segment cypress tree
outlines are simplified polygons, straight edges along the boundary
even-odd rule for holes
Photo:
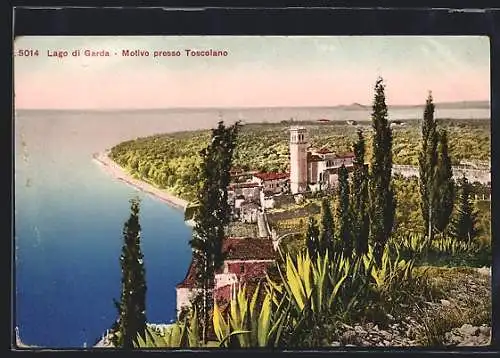
[[[421,201],[421,211],[424,223],[424,228],[428,241],[432,241],[434,233],[434,229],[435,215],[437,203],[437,189],[435,177],[438,163],[437,149],[438,143],[437,123],[434,118],[434,107],[432,94],[429,93],[424,111],[422,126],[422,143],[421,150],[419,154],[419,181]]]
[[[146,308],[145,304],[146,294],[145,268],[144,267],[143,256],[140,245],[140,237],[141,227],[139,221],[140,202],[138,198],[134,198],[130,200],[131,206],[131,213],[129,219],[125,222],[123,230],[123,238],[124,242],[120,259],[122,275],[122,280],[121,299],[119,303],[115,301],[119,316],[117,324],[118,335],[114,335],[114,346],[126,349],[133,349],[139,335],[144,338],[146,333]]]
[[[437,165],[435,178],[437,191],[435,217],[434,223],[436,231],[441,233],[445,231],[450,221],[453,209],[455,194],[451,160],[448,153],[448,145],[447,132],[444,130],[440,130],[438,136],[437,159],[438,165]]]
[[[365,165],[365,142],[362,130],[358,128],[358,141],[353,145],[354,155],[355,155],[350,204],[351,222],[351,231],[356,252],[359,255],[365,254],[368,250],[369,220],[367,207],[368,203],[368,175],[367,168]]]
[[[477,211],[475,211],[470,195],[471,195],[471,185],[465,176],[459,180],[459,184],[460,192],[456,218],[452,225],[451,232],[452,236],[458,240],[470,243],[478,235],[479,231],[477,227]]]
[[[332,254],[334,249],[334,221],[331,209],[329,200],[327,198],[323,198],[321,204],[321,231],[318,242],[317,249],[320,255],[324,255],[328,249],[329,254]]]
[[[306,243],[306,248],[309,255],[314,261],[319,253],[319,230],[314,217],[309,217],[308,221],[307,230],[305,235]]]
[[[392,164],[392,131],[388,119],[388,110],[385,101],[385,86],[382,78],[378,78],[375,87],[375,94],[372,109],[372,127],[374,131],[372,145],[372,155],[370,163],[370,180],[369,184],[370,208],[370,237],[373,247],[375,259],[380,262],[386,244],[393,227],[396,203],[393,189],[391,184]]]
[[[201,182],[200,189],[197,194],[199,206],[195,214],[195,225],[193,231],[193,238],[189,241],[193,251],[198,287],[201,289],[202,299],[201,315],[202,319],[202,341],[206,342],[207,331],[210,321],[209,313],[211,301],[211,290],[214,285],[215,273],[222,265],[224,261],[223,243],[227,226],[230,221],[231,208],[228,202],[227,188],[230,182],[230,170],[239,126],[239,122],[227,128],[221,120],[216,128],[212,130],[212,136],[210,144],[200,152],[203,160],[200,169],[200,176]]]
[[[339,223],[339,239],[342,244],[344,254],[348,256],[352,255],[353,243],[352,243],[350,223],[349,198],[349,189],[348,172],[344,164],[339,168],[338,183],[339,181],[338,200],[339,204],[337,210],[338,219]]]

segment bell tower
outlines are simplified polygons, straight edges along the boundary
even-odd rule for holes
[[[304,127],[295,127],[290,127],[290,142],[289,146],[290,152],[290,187],[292,194],[295,194],[305,192],[307,188],[307,137],[306,139],[307,132]]]

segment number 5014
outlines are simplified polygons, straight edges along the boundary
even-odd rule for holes
[[[39,55],[39,51],[38,50],[28,49],[20,49],[22,50],[18,50],[18,56],[37,56]]]

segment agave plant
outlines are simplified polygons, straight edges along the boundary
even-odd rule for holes
[[[421,234],[410,233],[401,240],[399,244],[403,250],[409,253],[411,257],[421,257],[425,252],[428,244]],[[398,245],[395,245],[396,250],[398,247]]]
[[[224,318],[217,304],[214,305],[213,316],[213,320],[214,330],[219,342],[221,342],[221,346],[224,346],[225,345],[227,341],[224,341],[227,336],[231,333],[229,324]],[[223,341],[224,345],[222,343]]]
[[[261,307],[257,307],[259,294],[261,289],[260,282],[249,301],[245,286],[240,288],[235,298],[230,301],[229,315],[226,321],[217,304],[215,305],[213,319],[214,329],[221,346],[226,347],[235,343],[235,339],[239,347],[264,347],[277,346],[279,342],[286,316],[286,312],[280,304],[273,311],[274,294],[273,290],[268,290],[265,294]]]
[[[393,287],[395,283],[399,282],[401,279],[405,280],[410,278],[414,265],[414,259],[408,261],[400,258],[400,254],[399,249],[396,248],[396,255],[394,259],[391,258],[391,254],[389,246],[385,246],[380,265],[376,263],[373,256],[373,251],[371,247],[364,259],[365,267],[373,280],[374,287],[377,292],[383,293]]]
[[[298,254],[294,261],[288,254],[284,260],[286,264],[284,268],[279,270],[281,282],[277,283],[267,279],[277,294],[274,304],[287,303],[291,314],[287,317],[288,325],[292,327],[292,332],[296,332],[322,321],[325,317],[340,314],[345,307],[351,308],[360,292],[352,294],[346,294],[346,287],[350,287],[352,278],[360,276],[360,272],[356,272],[361,266],[352,264],[352,259],[341,254],[330,255],[327,251],[324,255],[320,255],[313,261],[307,253]]]
[[[182,323],[177,322],[165,328],[161,328],[161,333],[156,332],[149,326],[147,327],[145,337],[138,336],[137,348],[176,348],[201,347],[200,336],[198,328],[198,316],[196,308],[190,310],[189,319],[187,315]]]
[[[176,323],[164,329],[162,334],[159,334],[151,329],[151,327],[147,327],[145,337],[138,336],[136,347],[141,348],[171,348],[188,347],[186,323]]]
[[[352,258],[350,263],[347,278],[343,283],[343,287],[341,301],[343,311],[348,314],[360,303],[360,297],[366,297],[366,290],[368,287],[370,279],[367,268],[364,263],[363,257],[357,257],[353,259]]]
[[[285,266],[284,270],[278,267],[279,275],[280,273],[281,283],[276,283],[269,279],[268,280],[272,288],[283,298],[287,299],[298,313],[303,312],[309,304],[313,314],[320,314],[328,301],[328,286],[330,279],[328,272],[328,255],[318,256],[315,265],[307,252],[298,254],[295,261],[287,254],[285,260]],[[277,304],[278,298],[275,298]]]

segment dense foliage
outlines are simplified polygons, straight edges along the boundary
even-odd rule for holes
[[[376,82],[372,116],[373,136],[371,147],[372,147],[372,155],[370,160],[369,189],[369,201],[370,239],[373,243],[375,259],[381,260],[384,248],[393,228],[396,203],[392,181],[392,171],[393,159],[392,146],[393,140],[388,115],[388,110],[385,101],[385,85],[380,77]]]
[[[328,250],[332,251],[335,246],[335,225],[334,220],[331,209],[331,204],[329,198],[323,198],[321,202],[321,220],[319,240],[319,244],[316,248],[318,255],[324,255]],[[316,254],[311,254],[311,257],[316,257]],[[312,217],[310,220],[314,220]],[[309,225],[311,222],[309,220]]]
[[[451,162],[448,151],[448,138],[446,130],[438,128],[437,123],[434,117],[434,106],[432,96],[433,95],[429,94],[424,111],[422,126],[422,133],[421,150],[419,156],[419,175],[421,202],[421,212],[424,222],[425,233],[431,242],[436,232],[443,233],[448,225],[453,207],[454,191],[454,186]]]
[[[437,160],[438,165],[437,166],[435,176],[435,186],[437,190],[436,201],[435,219],[433,224],[435,230],[439,233],[444,233],[449,224],[454,205],[455,185],[453,178],[453,173],[451,163],[451,159],[448,152],[448,138],[446,130],[440,130],[438,135]]]
[[[440,297],[430,280],[431,275],[422,269],[425,265],[478,266],[491,264],[490,206],[488,201],[489,189],[476,183],[472,186],[465,178],[459,182],[460,192],[456,194],[451,176],[451,159],[489,159],[489,131],[482,121],[442,122],[440,131],[433,115],[432,96],[428,98],[421,129],[410,121],[403,129],[391,126],[386,106],[383,80],[379,79],[376,84],[370,132],[366,145],[361,129],[338,124],[309,126],[313,146],[326,146],[339,152],[354,150],[356,164],[351,178],[343,165],[339,171],[339,181],[334,200],[325,193],[307,193],[304,200],[269,212],[271,226],[280,234],[293,232],[290,242],[282,242],[277,251],[280,255],[266,278],[262,278],[251,295],[243,287],[221,308],[206,294],[214,284],[214,272],[223,263],[222,241],[228,230],[229,208],[226,189],[230,181],[230,168],[235,165],[245,170],[288,171],[288,122],[272,125],[224,126],[222,122],[211,132],[182,133],[144,138],[119,144],[111,150],[111,157],[135,175],[196,203],[197,207],[192,244],[199,286],[204,294],[202,308],[195,304],[180,321],[170,326],[163,338],[158,339],[149,329],[130,331],[121,328],[117,337],[125,337],[128,346],[133,346],[130,336],[144,332],[138,345],[148,347],[198,347],[202,346],[306,348],[328,345],[332,339],[342,340],[342,327],[368,320],[384,326],[395,316],[401,321]],[[446,323],[438,329],[426,310],[420,310],[424,316],[422,343],[438,345],[442,343],[445,330],[458,321],[445,316]],[[392,176],[392,163],[419,165],[421,179]],[[463,129],[470,125],[477,141],[473,149],[456,145],[469,140]],[[133,204],[131,219],[138,240],[140,228],[137,218],[138,207]],[[207,342],[207,329],[211,330],[215,341]],[[455,218],[449,231],[448,224],[452,214]],[[370,171],[366,170],[365,160],[370,162]],[[473,319],[488,321],[482,315]],[[427,238],[427,227],[433,229]],[[287,213],[280,217],[280,209]],[[135,234],[127,229],[128,236]]]
[[[199,183],[199,167],[202,159],[198,154],[210,141],[210,131],[194,131],[165,134],[161,134],[120,143],[112,148],[110,157],[135,176],[167,190],[180,197],[190,201],[196,199],[196,193]],[[287,171],[289,160],[289,127],[292,123],[287,121],[283,123],[269,124],[245,124],[240,130],[234,155],[234,164],[243,168],[267,171]],[[447,131],[449,140],[449,153],[455,166],[462,160],[490,160],[490,119],[456,120],[442,119],[437,122]],[[371,157],[371,127],[368,122],[358,122],[357,126],[349,125],[342,121],[324,124],[306,123],[311,143],[315,148],[325,146],[340,153],[352,151],[352,142],[357,141],[357,129],[363,129],[366,134],[366,161]],[[404,126],[393,127],[393,156],[394,164],[402,164],[417,165],[420,148],[420,120],[406,120]]]
[[[419,175],[421,202],[421,212],[424,222],[424,228],[430,240],[432,240],[432,236],[434,232],[434,214],[436,210],[437,202],[437,188],[435,184],[435,172],[438,165],[437,152],[438,141],[437,124],[434,118],[434,106],[432,96],[433,95],[429,94],[424,111],[422,126],[422,135],[421,150],[419,154]]]
[[[338,196],[337,217],[339,222],[338,227],[339,227],[338,234],[339,241],[341,245],[343,253],[347,256],[351,256],[353,249],[353,240],[351,227],[350,206],[349,197],[350,197],[348,176],[348,172],[345,166],[343,165],[339,168],[338,185]]]
[[[315,259],[320,252],[322,251],[319,239],[320,233],[316,221],[314,217],[309,217],[307,224],[307,229],[305,235],[305,242],[306,242],[305,246],[308,253],[311,258]]]
[[[212,139],[208,146],[199,152],[202,159],[200,170],[201,185],[197,193],[198,208],[194,215],[195,225],[193,231],[193,238],[189,241],[193,251],[193,258],[195,265],[197,282],[202,290],[202,300],[201,315],[203,324],[202,329],[202,337],[204,343],[209,319],[210,300],[208,294],[209,290],[214,284],[215,273],[224,262],[223,241],[226,235],[226,228],[230,221],[231,208],[228,201],[227,187],[230,183],[230,171],[232,164],[232,159],[239,123],[227,127],[220,121],[217,127],[212,130]]]
[[[137,343],[137,337],[145,337],[146,323],[146,290],[145,271],[142,252],[140,245],[140,235],[141,227],[139,221],[139,199],[131,199],[131,213],[129,219],[125,222],[123,230],[123,238],[124,242],[120,259],[122,276],[121,298],[120,302],[115,302],[119,316],[116,329],[116,333],[114,336],[114,346],[126,349],[132,349]]]
[[[365,164],[365,142],[362,130],[358,130],[358,140],[354,143],[353,148],[355,157],[354,162],[354,171],[352,176],[350,206],[351,235],[353,239],[354,247],[357,254],[365,254],[368,250],[369,225],[368,206],[368,170]]]
[[[471,186],[467,179],[464,177],[459,181],[460,193],[457,208],[457,214],[451,229],[451,233],[458,241],[470,243],[475,239],[479,232],[477,225],[477,212],[474,208],[471,198]]]

